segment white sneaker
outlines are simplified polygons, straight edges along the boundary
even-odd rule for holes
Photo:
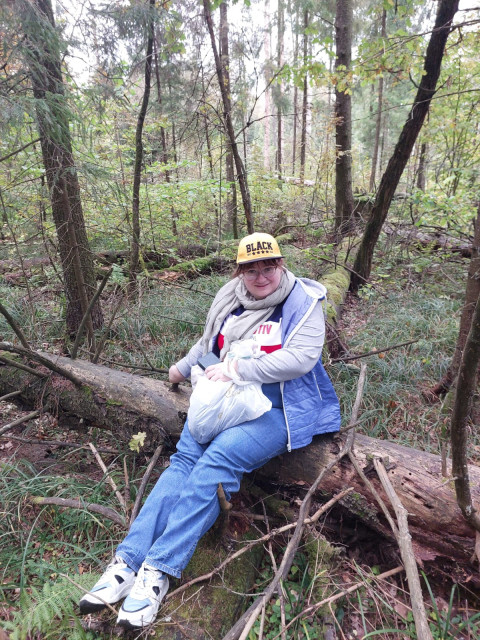
[[[132,589],[121,607],[117,620],[117,624],[127,629],[132,629],[147,626],[153,622],[158,611],[161,602],[168,591],[169,583],[168,576],[164,574],[160,571],[144,563],[140,569]]]
[[[107,604],[114,604],[126,596],[130,591],[135,581],[136,575],[135,571],[128,566],[121,558],[115,557],[90,592],[86,593],[79,602],[80,614],[92,613],[103,609]]]

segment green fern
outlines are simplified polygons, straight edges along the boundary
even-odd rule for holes
[[[75,640],[88,640],[91,636],[82,627],[75,611],[76,604],[84,592],[89,590],[95,582],[96,577],[93,573],[75,577],[78,588],[63,576],[54,582],[45,583],[41,589],[32,586],[27,594],[24,590],[19,602],[19,608],[12,622],[6,623],[11,633],[11,640],[24,640],[35,632],[40,632],[45,640],[49,638]]]

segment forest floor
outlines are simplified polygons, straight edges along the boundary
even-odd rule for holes
[[[352,353],[359,354],[377,350],[379,354],[367,357],[367,380],[358,430],[376,438],[393,440],[398,443],[440,454],[448,451],[448,413],[443,411],[441,403],[428,404],[421,392],[433,386],[445,372],[453,352],[464,289],[466,261],[409,253],[401,254],[390,251],[381,256],[381,274],[355,298],[347,298],[340,323],[343,336]],[[120,313],[105,353],[106,360],[129,366],[153,362],[157,368],[167,368],[180,351],[192,343],[199,330],[213,291],[224,281],[224,275],[204,276],[189,284],[193,291],[186,296],[184,284],[180,288],[155,281],[150,282],[135,306]],[[33,485],[38,481],[57,485],[68,492],[103,484],[104,475],[87,446],[92,439],[110,462],[118,460],[118,445],[113,434],[97,429],[71,429],[58,424],[54,417],[44,414],[12,432],[24,442],[5,436],[0,439],[0,466],[5,487],[10,486],[13,478],[27,479]],[[17,532],[16,556],[3,562],[2,588],[16,590],[33,577],[36,585],[57,572],[60,559],[86,572],[103,561],[115,542],[114,538],[99,536],[90,523],[84,535],[75,538],[70,546],[55,544],[38,525],[34,510],[23,509],[20,520],[31,534]],[[405,585],[399,579],[390,583],[388,595],[366,586],[360,595],[340,602],[335,612],[343,640],[375,636],[383,638],[415,638]],[[431,587],[434,591],[430,604],[434,625],[441,629],[434,638],[480,638],[480,628],[475,619],[479,594],[451,584],[427,583],[426,598]],[[343,549],[342,561],[336,572],[344,585],[359,578],[359,565],[379,568],[395,556],[396,551],[378,543],[374,533],[357,528],[355,541]],[[348,421],[355,392],[360,360],[326,365],[342,404],[344,418]],[[46,294],[30,324],[43,350],[58,351],[63,341],[49,327],[48,318],[57,313],[57,296]],[[13,504],[25,496],[12,490],[7,496],[5,508],[8,524],[3,532],[4,537],[18,520]],[[78,531],[81,523],[72,516],[50,516],[53,531]],[[302,251],[291,249],[290,260],[297,274],[312,274],[312,260],[304,260]],[[0,413],[3,425],[26,414],[9,401],[0,403]],[[472,464],[480,464],[480,440],[472,424],[469,453]],[[128,456],[128,474],[138,478],[145,461],[141,457]],[[7,621],[16,610],[15,600],[8,596],[0,606],[0,612]],[[116,302],[116,291],[112,289],[104,304],[107,317]],[[322,533],[335,540],[335,525],[326,519]],[[33,440],[71,442],[71,448],[42,444]],[[9,289],[10,304],[18,305],[18,290]],[[412,344],[385,352],[380,350],[414,339]],[[87,554],[83,548],[86,539],[91,541]],[[0,557],[7,552],[13,553],[8,544]],[[309,637],[302,630],[295,637]],[[38,550],[29,557],[26,549]],[[167,464],[167,458],[162,458],[160,468]],[[321,272],[312,275],[321,279]]]

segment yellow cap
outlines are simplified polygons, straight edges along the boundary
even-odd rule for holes
[[[237,257],[237,264],[243,264],[275,258],[283,258],[277,242],[273,236],[265,233],[254,233],[243,238],[239,243]]]

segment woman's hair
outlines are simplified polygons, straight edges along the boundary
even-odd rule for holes
[[[280,266],[283,262],[283,258],[271,258],[264,260],[259,260],[255,262],[245,263],[236,265],[236,267],[232,275],[232,279],[241,275],[246,271],[255,267],[258,262],[263,262],[271,266]]]

